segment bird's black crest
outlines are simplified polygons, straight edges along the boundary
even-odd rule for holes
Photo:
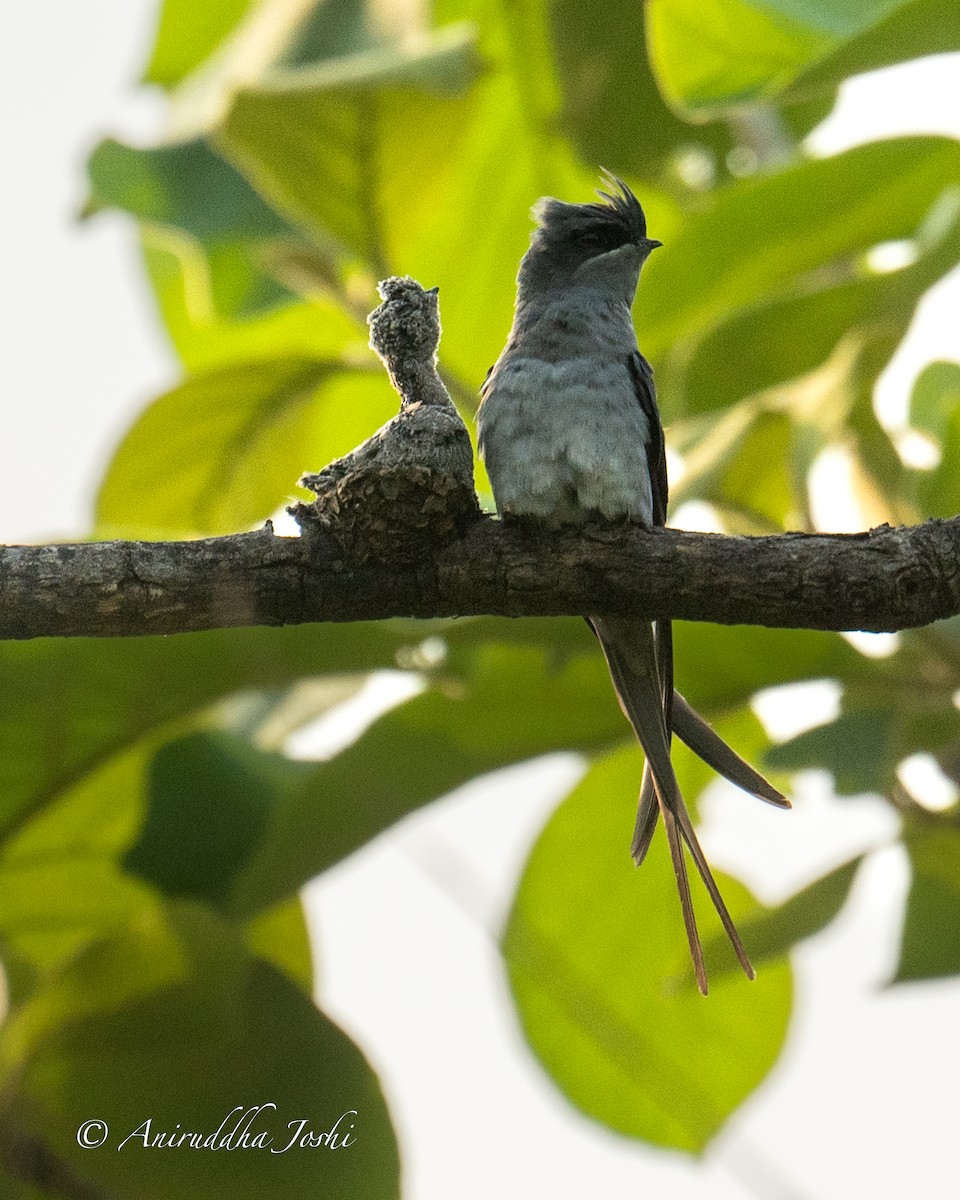
[[[629,243],[637,244],[646,237],[646,220],[641,206],[632,190],[622,181],[605,170],[604,179],[611,192],[597,190],[601,203],[572,204],[548,197],[539,200],[532,211],[539,228],[533,234],[532,246],[548,250],[574,245],[590,249],[595,254],[604,253]]]

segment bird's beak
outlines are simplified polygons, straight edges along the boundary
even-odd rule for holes
[[[653,239],[644,239],[645,246],[648,252],[663,245],[661,241]]]

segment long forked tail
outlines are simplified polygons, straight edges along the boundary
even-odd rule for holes
[[[672,730],[688,747],[717,772],[742,789],[758,798],[781,808],[791,808],[790,801],[735,752],[691,706],[679,692],[673,691]]]
[[[593,625],[602,646],[621,706],[631,723],[644,750],[646,758],[632,852],[637,862],[642,860],[654,831],[658,814],[662,816],[677,884],[686,932],[699,990],[707,994],[707,977],[691,895],[683,846],[685,842],[746,975],[753,980],[755,974],[742,942],[704,856],[685,805],[671,761],[651,625],[643,622],[593,619]]]

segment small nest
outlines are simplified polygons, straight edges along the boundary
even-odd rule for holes
[[[426,467],[407,465],[348,471],[318,495],[314,503],[300,503],[289,509],[308,537],[312,529],[321,529],[354,559],[387,558],[392,561],[416,559],[422,555],[425,541],[444,542],[460,536],[465,526],[480,515],[476,493],[455,477]]]

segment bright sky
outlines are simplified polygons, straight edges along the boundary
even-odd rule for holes
[[[960,1075],[956,981],[877,991],[892,965],[895,914],[906,883],[906,867],[894,849],[876,854],[840,922],[797,954],[798,1008],[787,1052],[773,1076],[736,1117],[702,1164],[613,1137],[574,1114],[526,1052],[511,1011],[493,940],[527,850],[544,818],[580,770],[574,758],[559,756],[465,790],[404,823],[306,890],[321,957],[322,1001],[356,1038],[381,1073],[403,1141],[407,1200],[481,1200],[549,1195],[554,1200],[633,1197],[816,1198],[939,1196],[955,1173],[956,1080]],[[128,226],[113,216],[79,227],[71,219],[83,196],[81,163],[96,138],[108,132],[148,139],[158,127],[159,106],[133,89],[150,37],[155,0],[47,1],[0,7],[0,100],[4,117],[5,181],[0,237],[5,286],[0,294],[6,427],[0,464],[0,538],[9,541],[82,534],[88,525],[93,490],[106,456],[133,415],[176,374],[154,315]],[[704,843],[712,860],[746,879],[764,898],[777,899],[857,850],[887,842],[896,832],[889,810],[871,798],[832,800],[820,776],[799,779],[793,814],[779,814],[719,785],[705,807]],[[887,132],[960,132],[960,57],[890,71],[846,87],[838,111],[813,138],[824,154]],[[960,284],[956,275],[932,294],[882,387],[883,410],[892,421],[902,412],[904,389],[923,360],[956,356]]]

